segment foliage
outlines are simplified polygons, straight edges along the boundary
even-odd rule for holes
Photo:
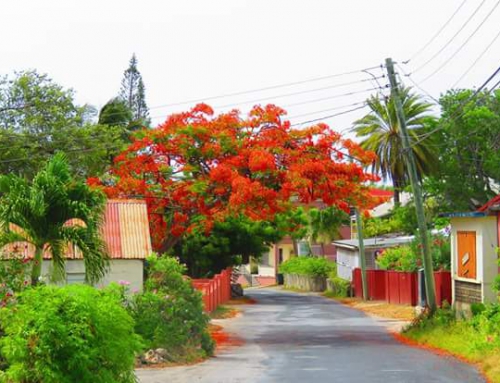
[[[296,210],[283,214],[278,214],[273,221],[253,221],[242,215],[235,217],[227,217],[224,221],[216,222],[208,236],[205,230],[195,229],[183,238],[175,245],[173,252],[187,267],[189,275],[193,277],[206,277],[214,274],[230,266],[248,263],[251,257],[258,259],[263,253],[267,252],[272,244],[277,242],[287,234],[303,235],[301,229],[305,223],[302,212]]]
[[[472,319],[457,319],[456,313],[448,307],[437,310],[433,316],[424,315],[416,319],[410,327],[405,330],[404,336],[425,345],[440,348],[478,364],[492,382],[500,382],[500,369],[498,363],[500,359],[500,308],[499,304],[487,305],[476,311]]]
[[[442,114],[439,124],[439,130],[434,134],[436,142],[443,143],[438,146],[440,167],[439,172],[424,183],[426,193],[435,196],[438,200],[441,211],[464,211],[473,210],[485,203],[495,195],[495,189],[500,183],[500,168],[498,164],[500,160],[500,91],[491,92],[483,91],[473,99],[469,99],[475,90],[453,90],[446,93],[440,100]]]
[[[336,276],[328,278],[330,282],[328,286],[329,291],[331,294],[331,296],[341,298],[345,298],[350,296],[351,287],[351,283],[348,281],[337,276]]]
[[[47,159],[57,151],[62,151],[68,154],[69,162],[75,173],[86,177],[104,174],[115,156],[122,150],[126,137],[121,126],[112,126],[94,125],[91,120],[96,111],[90,106],[78,106],[74,100],[74,91],[66,89],[52,81],[46,74],[40,74],[35,71],[17,72],[12,76],[0,77],[0,139],[2,146],[0,153],[0,174],[14,173],[32,178]]]
[[[132,115],[128,122],[128,126],[132,129],[136,129],[149,125],[149,121],[148,117],[149,113],[145,97],[145,87],[140,73],[137,67],[138,61],[134,53],[129,62],[129,67],[125,70],[119,95],[119,99],[125,102],[126,107],[130,110]]]
[[[29,260],[24,258],[18,254],[14,252],[6,254],[7,253],[2,254],[0,262],[0,307],[3,307],[10,303],[13,298],[15,293],[23,292],[29,285],[29,270],[31,267]]]
[[[172,361],[181,361],[190,360],[197,357],[212,354],[214,346],[207,329],[209,317],[203,313],[203,307],[200,293],[193,288],[189,280],[184,278],[185,267],[174,258],[151,256],[148,260],[148,278],[145,284],[146,290],[142,293],[133,295],[129,307],[130,312],[136,321],[136,332],[144,338],[148,348],[162,348],[166,349]]]
[[[422,254],[420,240],[416,237],[410,245],[388,248],[381,253],[376,260],[377,265],[382,269],[387,270],[405,271],[409,272],[416,271],[422,267]],[[445,270],[450,270],[451,264],[451,251],[450,238],[442,235],[437,235],[432,237],[430,242],[433,267],[434,271]]]
[[[318,277],[327,277],[336,267],[335,263],[325,258],[315,257],[294,257],[289,259],[281,264],[279,269],[280,273],[287,274],[294,274],[311,276]]]
[[[245,119],[236,111],[214,116],[213,109],[201,103],[189,112],[170,116],[165,123],[154,129],[146,129],[138,132],[129,148],[116,158],[116,165],[113,171],[116,183],[104,189],[112,196],[143,195],[148,203],[154,247],[162,252],[172,247],[182,235],[200,226],[208,233],[216,222],[241,213],[253,220],[272,221],[277,213],[285,212],[292,207],[291,197],[305,204],[320,199],[328,206],[336,206],[347,212],[350,204],[365,207],[372,203],[366,183],[377,178],[363,171],[362,166],[371,163],[374,158],[373,154],[365,151],[352,141],[343,139],[325,124],[319,124],[308,128],[292,129],[289,121],[283,121],[284,110],[274,106],[255,107]],[[360,160],[360,164],[346,162],[340,150],[345,150]]]
[[[108,263],[108,256],[105,244],[101,236],[100,230],[105,206],[105,197],[100,191],[89,188],[86,184],[75,180],[70,171],[66,158],[62,153],[57,153],[35,177],[31,183],[24,178],[11,174],[0,177],[0,249],[7,244],[21,242],[29,244],[28,249],[32,251],[34,258],[31,276],[32,285],[38,283],[41,273],[42,259],[44,252],[51,252],[54,275],[54,279],[62,279],[65,275],[65,266],[66,248],[70,242],[81,251],[85,263],[86,281],[93,283],[101,279],[105,274]],[[73,219],[78,222],[67,222]]]
[[[394,196],[395,204],[399,203],[399,194],[402,188],[410,182],[400,132],[400,127],[398,122],[394,100],[391,96],[381,100],[377,95],[369,98],[367,102],[371,112],[362,118],[354,122],[354,131],[358,137],[364,137],[361,145],[364,149],[374,151],[378,156],[372,165],[373,171],[381,174],[384,180],[391,179],[394,187]],[[411,93],[411,88],[403,88],[400,93],[403,111],[406,118],[410,143],[417,167],[417,172],[420,178],[435,171],[438,163],[436,154],[434,149],[432,136],[421,137],[434,123],[434,118],[429,115],[433,105],[423,101],[418,95]]]
[[[142,348],[140,338],[134,334],[134,322],[116,297],[84,285],[73,285],[62,288],[53,286],[41,286],[24,291],[18,298],[18,303],[12,307],[3,308],[0,312],[2,327],[5,334],[1,341],[1,351],[9,366],[0,376],[1,382],[35,383],[39,382],[50,383],[78,382],[127,383],[135,382],[134,369],[135,354]]]
[[[320,208],[322,209],[315,208],[309,209],[307,213],[309,224],[309,239],[310,245],[313,243],[321,243],[328,244],[339,237],[339,229],[342,224],[350,224],[349,214],[342,210],[341,210],[334,206]]]
[[[400,246],[385,249],[381,254],[377,257],[376,262],[379,268],[385,270],[391,270],[412,272],[417,270],[421,264],[421,258],[416,255],[411,246]]]

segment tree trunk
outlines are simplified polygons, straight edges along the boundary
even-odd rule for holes
[[[401,183],[398,177],[394,175],[392,175],[393,184],[394,192],[394,207],[399,207],[401,203],[400,202],[400,193]]]
[[[31,282],[32,286],[35,286],[39,284],[39,282],[41,274],[43,258],[43,247],[39,247],[37,246],[35,251],[31,275]]]

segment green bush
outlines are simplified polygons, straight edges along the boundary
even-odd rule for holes
[[[294,274],[310,276],[317,277],[327,277],[330,273],[336,269],[335,263],[325,258],[315,257],[294,257],[289,259],[281,264],[279,269],[280,273],[287,274]]]
[[[140,338],[134,332],[134,322],[115,295],[84,285],[73,285],[65,287],[43,286],[29,289],[18,295],[16,304],[3,308],[0,312],[0,318],[4,335],[1,341],[1,352],[7,363],[6,369],[0,373],[0,381],[12,383],[74,383],[127,383],[135,382],[134,370],[135,354],[140,351],[142,346]]]
[[[410,272],[417,270],[421,263],[419,257],[417,257],[412,247],[408,246],[400,246],[386,249],[377,257],[376,262],[380,269],[387,270],[392,270]]]
[[[351,284],[350,282],[346,280],[339,277],[332,277],[334,278],[329,278],[330,283],[329,286],[329,292],[330,290],[332,296],[341,298],[345,298],[350,296]]]
[[[185,267],[174,258],[153,256],[148,258],[148,276],[143,293],[133,295],[128,305],[129,311],[136,322],[135,329],[137,333],[143,337],[148,348],[165,348],[172,361],[187,361],[203,356],[212,354],[214,345],[208,331],[209,318],[203,311],[201,294],[193,288],[190,281],[184,277]]]

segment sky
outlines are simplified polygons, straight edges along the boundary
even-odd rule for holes
[[[254,104],[274,103],[285,108],[292,123],[300,126],[312,120],[324,121],[337,131],[345,131],[351,127],[353,121],[367,113],[367,109],[350,110],[363,107],[364,99],[378,91],[387,94],[387,78],[378,78],[386,72],[380,66],[388,56],[398,63],[397,70],[405,85],[419,85],[418,93],[436,98],[455,84],[468,68],[472,68],[456,86],[470,88],[479,86],[499,66],[500,40],[500,9],[498,0],[349,0],[165,0],[161,1],[101,0],[1,0],[0,5],[0,75],[6,75],[21,70],[34,69],[47,74],[56,82],[75,91],[77,103],[101,107],[118,93],[123,73],[133,52],[137,55],[139,68],[146,86],[147,103],[154,123],[160,123],[171,113],[187,110],[195,104],[194,100],[204,100],[219,112],[236,108],[246,113]],[[272,89],[216,98],[211,97],[244,92],[273,87]],[[456,14],[437,37],[431,40],[455,12]],[[368,67],[370,74],[360,71]]]

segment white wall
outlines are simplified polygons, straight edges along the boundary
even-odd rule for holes
[[[498,274],[498,270],[497,255],[495,250],[498,245],[497,230],[497,218],[493,216],[470,218],[465,217],[461,218],[452,218],[451,223],[451,251],[452,257],[451,261],[452,271],[452,278],[455,280],[461,280],[469,282],[476,282],[482,284],[482,292],[483,302],[497,302],[496,294],[492,288],[493,281]],[[458,256],[457,231],[476,231],[476,243],[477,271],[475,280],[461,278],[457,276],[458,266]],[[452,284],[453,289],[454,291],[454,284]]]
[[[352,250],[344,248],[337,247],[337,275],[341,278],[351,281],[352,279],[352,270],[357,267],[360,267],[359,262],[359,257],[358,250]]]
[[[130,283],[129,287],[131,291],[142,290],[143,286],[143,281],[144,261],[135,259],[118,259],[110,261],[110,268],[107,274],[97,285],[97,287],[102,287],[107,285],[112,282],[116,282],[125,281]],[[85,268],[83,260],[68,260],[66,263],[67,283],[82,283],[84,279]],[[48,279],[51,268],[51,261],[44,260],[42,267],[42,276]]]

